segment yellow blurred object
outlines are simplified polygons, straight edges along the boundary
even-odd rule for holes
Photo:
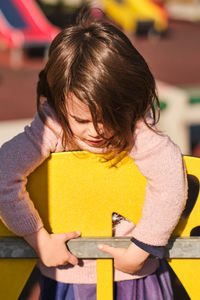
[[[117,212],[135,223],[140,219],[145,192],[146,180],[140,173],[130,156],[126,156],[114,166],[110,167],[112,162],[102,162],[102,155],[90,153],[82,151],[77,151],[60,153],[52,154],[30,177],[28,181],[28,189],[36,207],[38,209],[46,227],[50,232],[57,233],[77,230],[81,231],[83,237],[95,237],[112,236],[112,213]],[[21,259],[19,260],[7,259],[0,260],[1,280],[1,298],[5,300],[13,300],[17,299],[36,262],[36,259]],[[198,290],[200,280],[198,275],[192,283],[192,274],[199,274],[200,270],[200,259],[193,260],[183,259],[178,260],[172,259],[170,263],[175,272],[181,280],[191,298],[195,300],[199,299]],[[98,259],[97,264],[97,299],[100,300],[104,299],[109,300],[113,298],[112,282],[113,278],[112,272],[113,268],[111,259]],[[182,221],[177,231],[180,236],[190,235],[190,229],[199,224],[199,217],[198,215],[200,198],[197,203],[190,216],[187,220]],[[200,180],[200,159],[191,157],[185,157],[186,164],[188,173],[194,174]],[[9,231],[1,223],[0,234],[6,236],[10,235]],[[194,269],[188,269],[188,262],[193,264]],[[17,260],[23,269],[19,272]],[[11,281],[14,281],[12,290],[9,288]],[[182,230],[186,223],[188,223],[184,230]]]
[[[168,15],[166,11],[159,5],[149,0],[101,0],[106,14],[126,31],[130,33],[134,33],[142,31],[153,31],[161,33],[167,30],[168,24]]]

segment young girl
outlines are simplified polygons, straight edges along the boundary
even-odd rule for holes
[[[55,234],[47,232],[25,188],[28,175],[36,168],[53,152],[73,150],[85,150],[96,153],[112,153],[117,154],[125,150],[133,160],[147,180],[146,193],[142,216],[137,226],[120,216],[114,215],[114,235],[132,236],[132,242],[128,249],[113,248],[105,245],[98,245],[101,250],[110,253],[114,258],[115,270],[114,299],[121,300],[135,299],[140,300],[173,299],[169,276],[164,261],[158,259],[163,257],[163,246],[167,244],[169,238],[178,221],[185,204],[187,187],[182,156],[178,147],[165,135],[155,129],[155,104],[158,105],[154,79],[146,63],[125,35],[115,27],[102,21],[95,21],[83,14],[77,23],[61,31],[52,43],[49,53],[49,58],[44,70],[40,72],[37,93],[38,113],[31,125],[26,127],[24,131],[2,146],[0,153],[1,168],[0,177],[0,215],[11,230],[24,238],[37,252],[40,258],[39,267],[42,274],[41,299],[74,300],[94,300],[96,291],[95,260],[85,260],[80,265],[78,259],[67,250],[65,241],[80,236],[79,232]],[[149,259],[151,253],[155,258]]]

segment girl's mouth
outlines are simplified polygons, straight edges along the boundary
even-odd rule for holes
[[[102,140],[88,140],[89,143],[92,143],[97,144],[102,142]]]
[[[102,139],[100,140],[87,140],[87,143],[94,145],[98,145],[102,143]]]

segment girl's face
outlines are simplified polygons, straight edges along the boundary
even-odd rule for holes
[[[69,125],[72,131],[73,135],[77,138],[81,140],[90,146],[97,147],[101,147],[104,141],[103,140],[98,134],[95,129],[90,111],[88,106],[77,98],[75,95],[71,94],[70,95],[67,99],[66,104],[67,108],[68,118]],[[101,120],[99,120],[98,125],[98,127],[101,133],[105,134]]]

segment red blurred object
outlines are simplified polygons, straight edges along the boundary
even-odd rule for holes
[[[151,0],[149,1],[155,4],[155,5],[161,8],[162,13],[165,18],[169,19],[169,14],[167,8],[166,10],[166,6],[164,2],[165,1],[159,0]]]
[[[8,48],[13,49],[22,47],[35,46],[43,46],[48,45],[59,32],[59,29],[48,21],[34,0],[0,0],[0,39],[3,44]]]

